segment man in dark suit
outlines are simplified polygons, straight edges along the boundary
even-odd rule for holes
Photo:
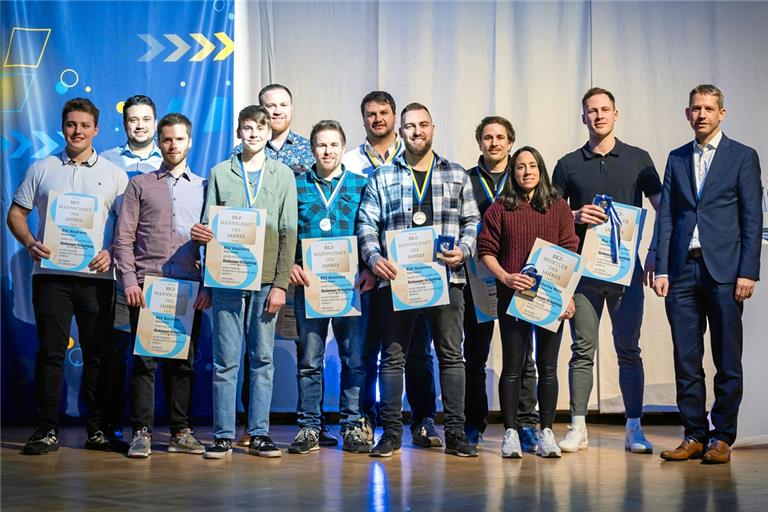
[[[685,439],[676,449],[661,452],[662,459],[675,461],[701,458],[707,463],[727,463],[730,458],[730,445],[735,441],[738,411],[743,389],[741,358],[743,341],[742,320],[743,301],[751,297],[759,272],[762,224],[760,167],[756,151],[723,135],[719,126],[725,115],[722,92],[714,85],[699,85],[690,92],[686,116],[695,133],[695,139],[670,153],[665,172],[661,204],[658,216],[658,234],[655,291],[658,296],[666,297],[666,309],[672,332],[677,392],[677,403],[683,421]],[[705,322],[709,325],[712,355],[717,370],[714,379],[715,401],[710,414],[715,429],[710,433],[707,419],[705,377],[702,365]]]

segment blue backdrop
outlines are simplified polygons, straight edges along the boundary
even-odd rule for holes
[[[89,97],[101,111],[99,133],[94,142],[98,152],[125,143],[122,125],[122,101],[133,94],[148,94],[156,102],[159,117],[168,112],[182,112],[193,121],[193,146],[189,157],[191,169],[205,177],[212,166],[227,156],[231,141],[234,2],[219,0],[215,1],[138,2],[0,1],[2,25],[0,120],[0,150],[2,154],[2,203],[3,225],[0,253],[2,265],[1,323],[2,375],[2,421],[32,423],[35,419],[33,395],[35,353],[37,344],[31,300],[31,261],[12,236],[3,222],[15,191],[31,162],[64,149],[61,127],[61,107],[66,100],[76,97]],[[210,323],[204,322],[203,342],[195,355],[198,362],[193,416],[210,416]],[[82,363],[75,327],[65,363],[66,397],[61,408],[69,416],[80,417],[79,384]],[[37,214],[30,215],[33,233],[37,222]]]

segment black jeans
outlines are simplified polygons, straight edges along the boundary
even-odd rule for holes
[[[155,403],[155,374],[158,366],[162,366],[163,386],[172,436],[183,429],[191,427],[189,412],[191,406],[192,390],[194,374],[193,365],[195,354],[195,347],[200,327],[201,313],[197,310],[195,314],[188,355],[186,359],[177,359],[135,356],[130,380],[131,394],[131,421],[134,432],[146,427],[151,432],[154,423]],[[132,307],[130,309],[132,339],[135,339],[140,308]]]
[[[466,379],[465,394],[465,407],[466,427],[484,432],[487,426],[487,420],[489,412],[488,400],[486,388],[486,366],[490,351],[495,322],[488,322],[478,323],[470,288],[467,284],[464,290],[465,309],[464,316],[464,350]],[[517,418],[518,424],[522,427],[535,427],[539,420],[536,410],[536,369],[531,349],[527,353],[521,377],[521,387]],[[505,311],[499,308],[499,312],[503,315]]]
[[[89,435],[103,428],[103,411],[108,398],[107,388],[100,377],[99,368],[104,355],[111,351],[111,333],[114,316],[114,304],[115,284],[113,280],[71,275],[51,275],[42,274],[33,276],[33,300],[39,344],[35,367],[36,390],[35,396],[40,427],[44,429],[59,429],[59,410],[62,396],[64,363],[69,342],[73,315],[77,324],[79,342],[82,352],[83,368],[81,389],[87,410],[86,425]]]
[[[405,389],[412,413],[412,425],[418,426],[424,418],[434,418],[436,411],[436,392],[434,380],[433,357],[431,349],[431,336],[426,316],[422,314],[415,322],[411,336],[411,341],[405,363]],[[379,355],[382,347],[382,332],[386,308],[391,308],[391,290],[387,287],[371,290],[371,305],[367,319],[366,334],[367,332],[364,360],[366,374],[362,398],[361,411],[375,426],[378,422],[379,417],[376,407],[376,386],[378,374]]]
[[[521,391],[521,374],[525,365],[525,361],[532,348],[533,325],[503,313],[499,315],[503,364],[499,385],[501,407],[505,428],[518,428],[520,423],[517,417]],[[556,334],[540,327],[535,328],[536,350],[536,364],[539,375],[537,390],[542,428],[551,428],[555,416],[558,392],[557,363],[563,329],[562,324]],[[499,311],[507,312],[512,295],[507,293],[499,296]]]
[[[382,354],[380,370],[381,394],[381,414],[384,430],[402,437],[402,403],[404,367],[414,328],[421,315],[425,315],[429,324],[438,358],[446,433],[463,433],[464,425],[464,397],[465,371],[462,351],[464,298],[461,286],[451,285],[449,291],[450,302],[446,305],[417,310],[393,311],[390,289],[384,289],[386,301],[383,309],[382,340]],[[415,386],[431,386],[433,382],[419,381]]]
[[[127,357],[132,357],[133,348],[132,339],[129,333],[113,329],[111,335],[112,339],[111,350],[105,357],[100,367],[100,377],[105,384],[109,398],[104,411],[104,423],[111,428],[122,428],[127,400],[127,391],[126,387],[127,377]]]

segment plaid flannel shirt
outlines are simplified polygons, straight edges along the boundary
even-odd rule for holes
[[[362,256],[366,264],[372,269],[380,257],[386,258],[385,231],[412,228],[413,198],[413,184],[411,173],[402,154],[390,164],[381,166],[370,176],[358,215],[358,239]],[[435,154],[435,163],[431,178],[434,226],[438,234],[454,236],[466,262],[475,252],[477,231],[480,216],[469,177],[464,168]],[[450,272],[450,282],[455,283],[466,283],[465,270],[462,266]]]
[[[342,175],[346,175],[336,198],[332,205],[329,215],[314,183],[319,183],[328,198],[331,193],[328,181],[318,179],[314,165],[310,171],[296,176],[298,208],[298,238],[296,262],[301,264],[301,240],[309,238],[324,238],[356,235],[356,220],[362,197],[367,181],[366,177],[347,170],[342,166],[344,174],[332,179],[333,191],[337,187]],[[319,225],[321,220],[327,216],[331,219],[331,231],[322,231]]]

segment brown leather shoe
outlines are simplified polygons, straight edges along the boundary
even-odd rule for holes
[[[697,459],[701,458],[704,452],[704,448],[703,444],[691,438],[686,438],[675,450],[670,450],[662,451],[660,455],[661,458],[668,461],[683,461],[691,459]]]
[[[702,458],[702,462],[708,464],[721,464],[728,463],[730,459],[730,446],[725,442],[721,440],[713,440],[709,445],[705,453]]]

